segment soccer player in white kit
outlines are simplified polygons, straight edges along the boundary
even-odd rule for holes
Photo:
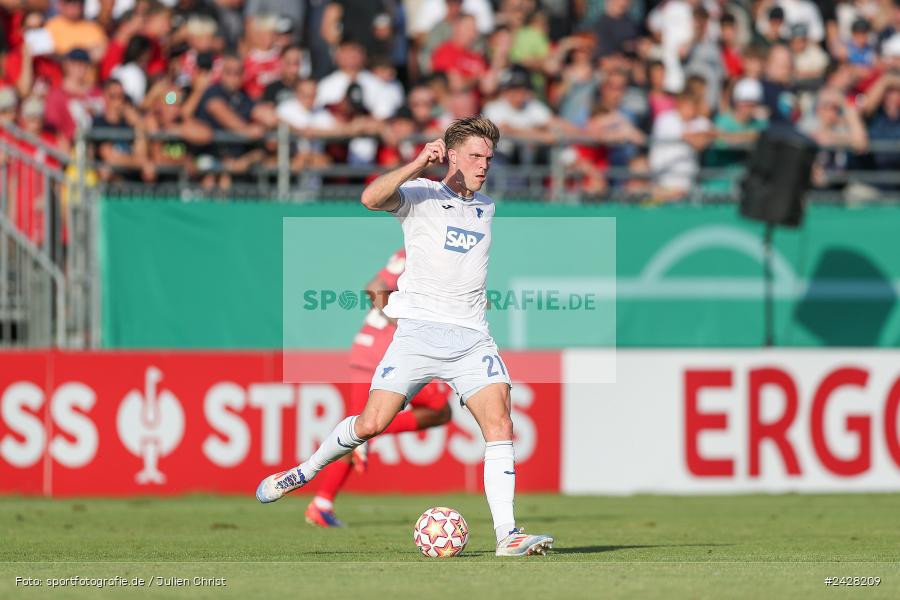
[[[551,536],[525,534],[515,523],[513,507],[515,480],[512,421],[510,415],[510,379],[486,321],[486,280],[495,203],[481,192],[500,133],[495,124],[481,116],[453,121],[442,138],[427,144],[414,161],[374,180],[363,192],[361,202],[371,210],[384,210],[397,216],[403,228],[407,268],[398,281],[398,291],[391,294],[383,313],[399,322],[394,338],[373,375],[368,402],[360,415],[348,417],[339,423],[310,458],[298,466],[267,477],[258,486],[256,496],[261,503],[270,503],[309,482],[321,469],[383,431],[417,391],[435,377],[449,383],[477,421],[485,439],[484,487],[494,523],[498,556],[520,556],[544,553],[554,543]],[[430,166],[446,159],[450,168],[441,183],[417,177]]]

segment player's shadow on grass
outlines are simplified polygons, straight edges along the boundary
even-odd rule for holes
[[[588,554],[608,552],[629,549],[636,549],[655,548],[666,547],[661,545],[594,545],[590,546],[566,547],[553,546],[553,552],[559,554]]]
[[[579,515],[561,516],[535,516],[531,518],[535,521],[538,521],[543,524],[545,523],[550,524],[560,522],[577,522],[582,523],[588,520],[608,520],[614,518],[612,515],[593,515],[577,514]],[[405,517],[401,518],[387,518],[375,520],[369,520],[353,521],[353,525],[361,527],[366,526],[386,526],[403,525],[408,523],[409,519]],[[469,521],[470,525],[478,521]],[[487,519],[483,522],[490,523]]]
[[[553,552],[559,554],[588,554],[619,551],[617,550],[640,549],[696,547],[700,548],[709,547],[714,547],[729,546],[733,544],[709,543],[711,544],[670,544],[648,545],[600,545],[584,546],[566,547],[554,546]]]
[[[539,515],[531,516],[529,520],[539,521],[541,523],[574,522],[578,522],[582,523],[587,521],[602,520],[608,520],[614,518],[614,515],[598,514],[576,514],[574,515],[549,516],[543,515]]]
[[[382,526],[400,526],[409,524],[409,519],[404,517],[404,518],[391,519],[365,520],[358,521],[356,520],[352,521],[352,525],[355,527]]]

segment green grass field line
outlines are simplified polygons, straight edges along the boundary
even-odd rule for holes
[[[864,590],[868,597],[900,597],[900,530],[897,526],[900,496],[888,494],[859,495],[768,495],[689,497],[567,497],[552,495],[519,495],[516,515],[529,531],[553,533],[558,543],[550,556],[503,560],[493,556],[493,530],[484,497],[469,495],[407,496],[348,496],[338,499],[338,515],[351,526],[343,530],[319,530],[305,525],[302,515],[309,497],[292,497],[265,507],[249,497],[190,496],[166,498],[48,500],[40,498],[0,497],[0,597],[93,598],[97,597],[254,598],[291,589],[290,598],[341,598],[379,593],[395,598],[422,598],[439,593],[452,599],[508,598],[512,590],[527,590],[524,596],[558,598],[639,597],[644,598],[819,597],[825,594],[864,593],[824,586],[825,577],[881,577],[881,585]],[[447,504],[461,511],[471,526],[470,542],[463,555],[449,560],[424,559],[412,544],[412,523],[426,507]],[[144,587],[48,587],[47,578],[144,578]],[[188,579],[183,587],[156,586],[156,577]],[[191,583],[195,577],[226,580],[226,586],[202,586]],[[16,585],[16,577],[33,577],[45,582],[41,587]]]

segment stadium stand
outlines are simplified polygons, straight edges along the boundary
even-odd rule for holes
[[[425,138],[436,136],[455,117],[482,112],[499,122],[507,141],[498,151],[492,191],[497,197],[584,201],[635,199],[660,203],[683,199],[734,199],[744,157],[755,136],[770,123],[789,122],[821,144],[814,177],[818,198],[837,200],[885,199],[897,194],[900,123],[900,1],[845,3],[803,0],[663,0],[560,1],[556,0],[342,0],[327,2],[211,0],[23,1],[0,4],[0,124],[13,123],[40,136],[47,145],[70,154],[79,135],[89,142],[87,162],[107,191],[128,194],[302,199],[355,196],[368,177],[409,157]]]
[[[818,143],[811,202],[892,202],[900,198],[900,0],[835,3],[829,0],[340,0],[325,2],[302,0],[0,0],[0,178],[3,249],[1,340],[56,340],[78,345],[92,338],[97,319],[94,251],[65,251],[93,243],[93,198],[235,199],[290,202],[356,199],[367,180],[407,160],[456,118],[483,112],[498,123],[503,133],[488,190],[496,199],[565,203],[632,202],[650,205],[675,202],[736,202],[747,155],[761,131],[772,125],[794,128]],[[41,304],[54,319],[25,333],[15,328],[26,320],[22,310]]]

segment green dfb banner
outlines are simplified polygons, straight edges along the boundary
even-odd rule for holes
[[[357,204],[193,203],[106,199],[101,203],[101,245],[103,341],[106,348],[347,348],[366,317],[365,285],[403,243],[400,225],[391,215],[371,214]],[[735,206],[551,206],[511,203],[496,206],[488,287],[490,331],[501,347],[534,349],[589,346],[666,347],[754,347],[764,343],[763,225],[739,217]],[[875,206],[866,208],[812,207],[801,229],[776,229],[771,263],[775,345],[783,346],[900,346],[900,262],[897,257],[900,210]],[[480,239],[471,232],[449,231],[444,250],[463,251]]]

